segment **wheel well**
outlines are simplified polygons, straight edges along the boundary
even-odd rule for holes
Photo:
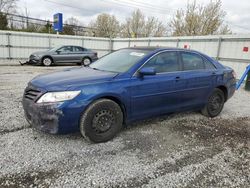
[[[82,59],[82,60],[86,58],[88,58],[92,63],[92,59],[88,56],[84,56]]]
[[[226,87],[222,85],[223,86],[218,86],[217,88],[223,91],[225,99],[226,102],[228,98],[228,91]]]
[[[117,103],[120,107],[123,113],[123,123],[126,123],[126,115],[127,117],[126,112],[126,108],[124,104],[117,98],[112,96],[104,96],[106,97],[102,97],[98,99],[109,99]]]

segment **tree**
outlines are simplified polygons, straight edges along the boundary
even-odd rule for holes
[[[202,35],[223,34],[227,34],[231,33],[231,32],[228,26],[224,24],[224,20],[226,13],[221,8],[221,1],[219,0],[215,0],[217,1],[211,1],[206,5],[197,5],[195,0],[192,2],[187,4],[186,10],[181,9],[177,11],[170,23],[169,26],[172,31],[172,35],[177,36],[187,36]]]
[[[131,17],[130,17],[126,19],[126,23],[122,25],[123,31],[123,36],[125,37],[129,37],[133,38],[142,37],[145,29],[145,15],[138,9],[133,12],[132,13]],[[148,27],[150,27],[149,24]]]
[[[165,35],[166,33],[166,29],[162,22],[161,22],[157,19],[154,17],[147,17],[138,9],[132,13],[131,17],[127,18],[125,23],[122,26],[122,32],[121,36],[126,37],[136,38],[139,37],[147,37],[154,36],[161,37]]]
[[[8,27],[8,23],[7,16],[4,14],[0,12],[0,30],[6,30]]]
[[[157,37],[161,37],[165,35],[166,35],[166,28],[163,24],[163,23],[159,21],[159,20],[154,17],[149,17],[145,23],[145,25],[143,31],[144,37],[152,37],[150,36]]]
[[[16,10],[16,4],[17,0],[0,0],[0,12],[10,13],[11,12],[15,12]]]
[[[114,15],[110,15],[106,13],[101,13],[103,14],[98,15],[97,19],[93,21],[89,24],[89,27],[92,28],[91,31],[92,32],[94,36],[99,37],[107,37],[111,38],[116,37],[119,31],[119,26],[120,28],[119,22]]]
[[[4,30],[8,28],[8,21],[7,14],[10,12],[15,12],[16,8],[16,4],[17,0],[0,0],[0,29]]]
[[[53,33],[52,29],[52,25],[48,19],[46,23],[41,29],[40,32],[45,33]]]
[[[65,25],[64,25],[62,34],[73,35],[77,35],[77,33],[80,21],[79,23],[79,20],[77,18],[71,17],[72,18],[68,18],[65,22]]]

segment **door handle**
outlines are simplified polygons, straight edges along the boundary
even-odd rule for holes
[[[180,79],[180,77],[178,76],[175,78],[176,80],[177,83]]]
[[[216,72],[212,72],[212,75],[216,75]]]

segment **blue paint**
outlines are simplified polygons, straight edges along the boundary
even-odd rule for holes
[[[250,71],[250,66],[249,64],[246,68],[246,69],[239,81],[237,82],[236,89],[238,90],[243,82],[247,76],[247,75]]]
[[[120,103],[124,109],[125,121],[127,123],[134,121],[172,112],[176,112],[190,110],[199,110],[203,108],[207,102],[208,98],[216,87],[223,87],[226,91],[226,98],[228,99],[234,94],[236,83],[232,73],[232,69],[224,66],[215,60],[201,53],[191,50],[171,48],[157,48],[151,50],[143,57],[134,64],[126,72],[114,72],[104,71],[88,67],[79,67],[38,76],[30,81],[29,85],[42,93],[39,96],[47,92],[80,90],[81,92],[78,96],[73,99],[57,104],[38,104],[34,101],[28,101],[28,99],[23,99],[24,110],[26,115],[30,113],[31,122],[39,122],[33,126],[42,128],[51,127],[59,133],[67,133],[79,131],[79,123],[82,115],[90,104],[96,100],[102,98],[111,98]],[[141,69],[140,68],[153,56],[163,51],[175,51],[178,57],[179,71],[156,74],[152,68]],[[181,56],[181,52],[196,54],[213,64],[215,68],[205,68],[198,70],[192,70],[184,71]],[[140,69],[141,75],[136,73]],[[32,117],[38,117],[33,120]]]
[[[53,25],[54,31],[61,32],[63,31],[63,17],[62,13],[56,13],[58,14],[54,14],[53,18],[54,24]]]

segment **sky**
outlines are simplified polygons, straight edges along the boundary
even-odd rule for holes
[[[90,21],[95,19],[100,13],[108,13],[116,16],[119,21],[122,22],[136,9],[138,8],[147,16],[153,16],[157,18],[164,23],[167,24],[174,14],[176,10],[181,8],[185,8],[188,0],[118,0],[49,0],[19,0],[17,4],[18,8],[18,11],[24,14],[26,6],[30,17],[40,18],[53,21],[53,14],[58,13],[63,13],[64,20],[71,17],[75,17],[80,21],[81,25],[87,25]],[[250,33],[250,0],[243,0],[239,1],[233,0],[222,0],[222,9],[226,12],[225,23],[229,25],[233,33]],[[199,4],[205,4],[209,2],[208,0],[195,0]]]

